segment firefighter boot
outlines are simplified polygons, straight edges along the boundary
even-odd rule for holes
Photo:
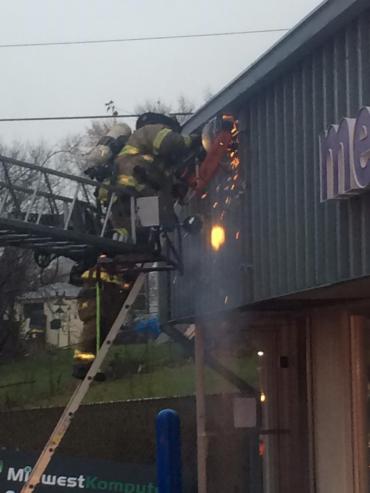
[[[72,369],[72,376],[77,379],[82,380],[85,378],[96,356],[92,353],[86,353],[76,350],[74,356],[74,361]],[[102,382],[106,380],[105,374],[99,370],[93,379],[98,382]]]

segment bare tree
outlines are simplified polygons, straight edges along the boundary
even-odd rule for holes
[[[150,112],[148,111],[154,112],[168,114],[166,115],[177,113],[192,113],[194,109],[194,103],[187,98],[183,95],[180,95],[178,98],[175,106],[168,104],[164,102],[159,99],[156,101],[147,100],[142,104],[135,106],[135,112],[139,113]],[[186,120],[187,116],[185,115],[178,115],[177,120],[181,123]]]
[[[194,103],[182,95],[180,95],[177,101],[177,108],[176,112],[181,113],[191,113],[193,112],[195,107]],[[179,123],[183,123],[187,118],[188,120],[189,116],[184,114],[185,115],[178,115],[177,118],[179,122]]]
[[[26,291],[34,289],[38,286],[40,270],[34,262],[32,252],[28,250],[10,247],[0,249],[0,355],[6,347],[7,352],[13,353],[17,352],[19,326],[16,319],[15,306],[17,298]],[[9,147],[0,143],[0,154],[18,160],[31,162],[40,165],[44,163],[51,151],[44,142],[34,146],[16,143]],[[27,189],[32,187],[36,179],[35,173],[28,169],[9,165],[8,170],[12,183]],[[10,213],[14,205],[9,194],[7,201],[3,190],[5,203],[4,211]],[[29,194],[17,192],[17,201],[21,205],[29,200]],[[0,181],[4,182],[3,169],[0,175]]]
[[[152,112],[168,114],[172,112],[172,106],[159,99],[155,101],[151,100],[147,100],[144,102],[140,104],[135,106],[135,112],[139,114],[147,112]]]

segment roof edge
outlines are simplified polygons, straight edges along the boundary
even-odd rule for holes
[[[227,85],[209,101],[198,109],[183,125],[183,130],[186,134],[196,130],[220,112],[228,109],[240,99],[247,96],[259,84],[269,76],[275,76],[287,66],[306,54],[309,50],[317,46],[363,11],[369,8],[369,0],[327,0],[306,16],[298,25],[293,28],[250,66]]]

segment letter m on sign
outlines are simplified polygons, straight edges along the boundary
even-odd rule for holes
[[[322,202],[348,195],[355,192],[357,188],[354,177],[353,166],[353,138],[355,123],[355,119],[344,118],[339,125],[331,125],[325,133],[320,137],[321,199]]]

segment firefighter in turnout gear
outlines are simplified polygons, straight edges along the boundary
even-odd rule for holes
[[[153,113],[146,113],[138,118],[135,131],[128,139],[114,160],[114,166],[109,177],[105,176],[105,180],[109,179],[110,183],[130,189],[140,196],[161,195],[163,212],[170,222],[175,220],[173,209],[174,199],[174,177],[178,166],[194,145],[199,145],[199,136],[181,136],[180,127],[177,121],[165,115]],[[82,274],[83,285],[79,300],[79,316],[84,325],[78,346],[75,352],[73,374],[77,378],[84,378],[95,357],[97,348],[97,328],[99,323],[100,331],[100,343],[102,343],[119,312],[136,278],[136,275],[121,277],[96,266],[91,269],[84,270]],[[111,219],[113,228],[120,236],[121,241],[127,241],[130,235],[130,198],[121,194],[113,204]],[[99,173],[99,166],[93,168],[94,173]]]
[[[126,144],[118,155],[115,161],[116,169],[116,184],[133,190],[138,194],[143,196],[160,195],[162,216],[166,218],[170,224],[174,220],[173,205],[174,199],[178,198],[175,193],[175,173],[185,157],[195,145],[199,145],[200,136],[184,136],[180,134],[181,128],[176,120],[166,115],[154,113],[146,113],[139,117],[136,126],[136,130],[129,138]],[[130,229],[130,208],[129,201],[121,196],[112,209],[112,219],[113,227],[125,238],[129,237]]]
[[[73,377],[80,379],[84,378],[92,362],[95,358],[97,348],[104,340],[110,329],[131,289],[132,285],[136,279],[136,275],[131,275],[126,274],[124,279],[120,276],[113,274],[102,266],[96,266],[82,273],[81,279],[83,284],[79,295],[78,306],[78,314],[83,326],[79,342],[74,354]],[[103,380],[105,376],[101,373],[97,375],[97,379]]]

